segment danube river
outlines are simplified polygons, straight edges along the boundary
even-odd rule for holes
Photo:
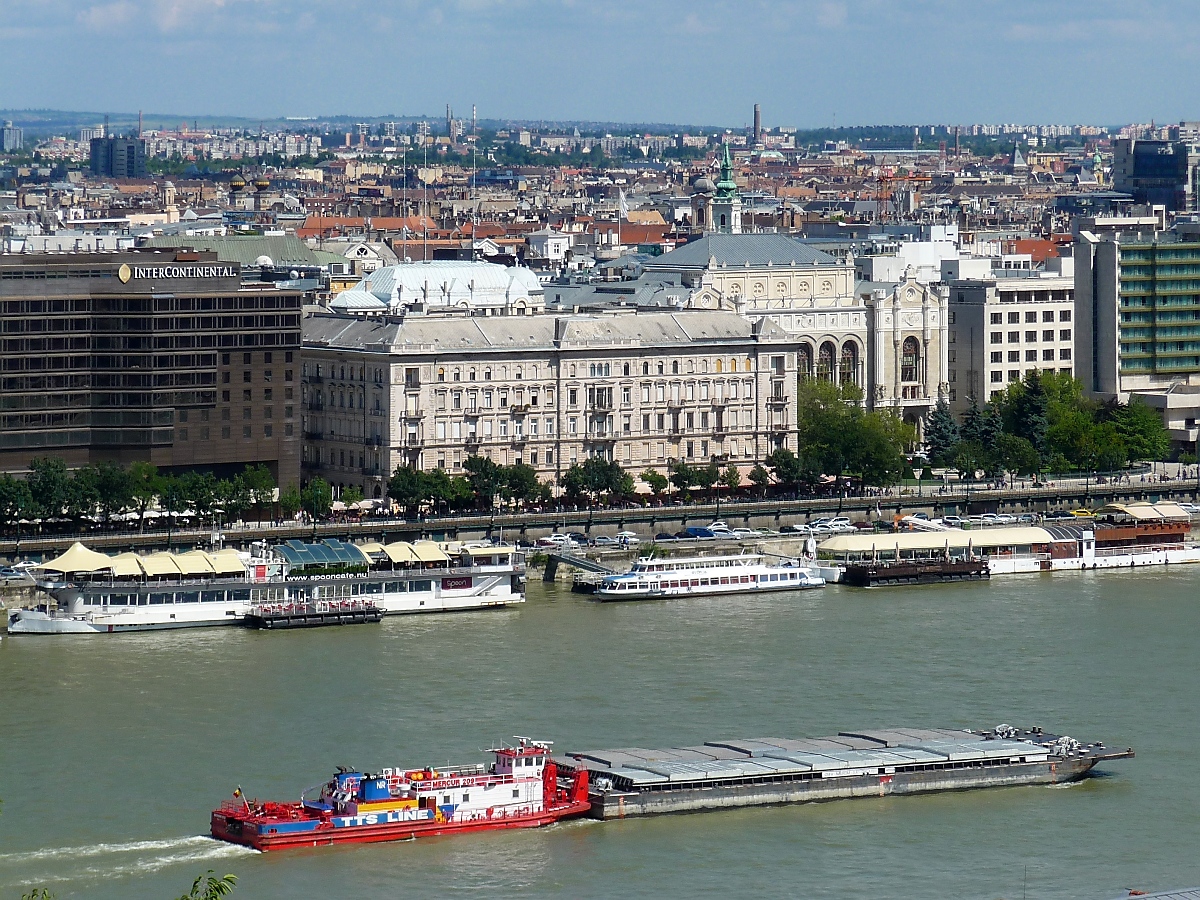
[[[859,591],[835,587],[789,597],[715,598],[607,606],[534,582],[525,606],[509,611],[390,619],[380,625],[265,634],[230,628],[109,637],[5,637],[0,654],[0,900],[42,884],[61,898],[176,897],[207,869],[238,874],[237,897],[387,898],[440,895],[554,897],[1057,898],[1114,898],[1126,890],[1200,885],[1200,724],[1197,719],[1200,567],[1122,573],[1012,577],[982,584]],[[560,750],[693,744],[722,737],[815,736],[870,726],[990,727],[1002,722],[1043,727],[1137,751],[1137,759],[1102,763],[1103,775],[1078,784],[696,814],[262,855],[206,840],[209,810],[241,785],[250,797],[285,798],[325,779],[335,767],[482,761],[481,749],[517,733],[555,740]]]

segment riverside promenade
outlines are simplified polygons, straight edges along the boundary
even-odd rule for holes
[[[479,539],[484,538],[530,541],[559,530],[606,534],[629,528],[647,537],[662,531],[674,532],[690,525],[704,525],[719,518],[734,526],[778,527],[825,515],[846,515],[856,520],[891,519],[893,515],[923,512],[932,516],[951,515],[967,516],[990,512],[1050,514],[1118,502],[1159,501],[1198,502],[1200,495],[1193,467],[1170,466],[1132,475],[1120,481],[1077,478],[1056,480],[1037,486],[1018,482],[1003,488],[978,483],[944,486],[929,483],[871,490],[867,495],[805,499],[742,500],[701,503],[670,500],[610,507],[561,507],[476,514],[408,518],[364,517],[317,523],[294,521],[226,524],[217,532],[211,526],[139,531],[93,530],[81,533],[0,537],[0,560],[13,561],[59,553],[77,540],[101,551],[204,548],[215,545],[244,547],[255,541],[309,540],[334,537],[349,540]]]

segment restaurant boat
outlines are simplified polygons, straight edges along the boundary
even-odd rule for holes
[[[31,570],[36,586],[55,602],[9,612],[8,631],[15,634],[104,633],[239,624],[254,614],[311,608],[334,612],[368,604],[386,614],[437,612],[503,607],[524,601],[525,555],[513,547],[482,543],[438,543],[431,541],[355,544],[329,539],[316,543],[255,544],[250,552],[233,551],[108,555],[74,544],[66,553]]]
[[[408,768],[391,766],[373,774],[342,769],[327,782],[303,793],[299,801],[277,802],[248,801],[240,790],[211,814],[212,837],[263,851],[344,843],[383,842],[470,831],[539,827],[589,812],[587,770],[574,764],[570,777],[562,779],[550,754],[550,742],[519,738],[516,746],[493,747],[494,762],[485,770],[484,764]]]
[[[628,573],[604,576],[594,594],[603,601],[637,600],[700,595],[757,593],[802,590],[824,587],[825,580],[797,559],[782,559],[777,562],[768,562],[763,554],[739,553],[740,554],[670,558],[639,558]]]

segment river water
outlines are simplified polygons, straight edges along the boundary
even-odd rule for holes
[[[1198,657],[1200,568],[1012,577],[986,584],[857,590],[835,587],[796,595],[604,604],[533,582],[525,606],[509,611],[389,619],[380,625],[275,633],[220,629],[93,637],[8,636],[0,647],[0,900],[42,884],[61,898],[176,897],[207,869],[238,874],[237,897],[387,898],[434,895],[548,897],[1113,898],[1127,888],[1156,889],[1200,884]],[[1001,722],[1042,727],[1137,750],[1137,759],[1102,764],[1103,775],[1068,787],[1033,787],[695,814],[263,855],[206,840],[208,811],[240,784],[251,797],[284,798],[325,779],[334,767],[483,761],[479,750],[517,733],[552,739],[563,749],[688,745],[722,737],[816,736],[871,726],[991,727]]]

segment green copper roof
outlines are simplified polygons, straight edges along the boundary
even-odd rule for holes
[[[716,190],[715,197],[719,199],[733,199],[737,194],[737,186],[733,178],[733,165],[727,143],[724,147],[721,169],[721,178],[715,186]]]

